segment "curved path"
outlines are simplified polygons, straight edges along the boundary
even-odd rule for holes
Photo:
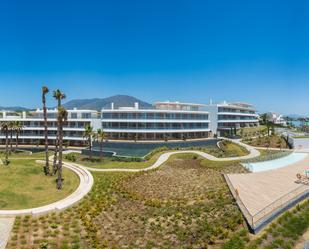
[[[254,158],[260,155],[259,151],[253,147],[243,143],[238,140],[235,140],[225,139],[233,142],[247,149],[249,153],[248,155],[239,157],[218,158],[214,156],[204,152],[195,150],[185,150],[169,152],[163,153],[157,160],[154,164],[148,167],[140,169],[118,168],[104,169],[88,167],[80,165],[75,163],[70,163],[74,166],[89,170],[89,171],[104,172],[138,172],[147,171],[155,169],[159,167],[168,160],[170,156],[177,154],[193,153],[212,161],[229,161],[242,160]]]
[[[44,214],[50,212],[62,210],[76,203],[82,199],[91,189],[93,185],[93,177],[91,173],[86,169],[75,166],[65,162],[63,166],[71,170],[78,175],[79,179],[80,179],[80,183],[77,189],[71,194],[65,198],[56,202],[43,206],[34,208],[14,210],[0,210],[0,217],[13,217],[17,215],[35,215]],[[44,163],[44,161],[37,160],[38,163]]]

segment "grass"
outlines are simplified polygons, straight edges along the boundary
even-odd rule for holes
[[[179,148],[175,150],[169,150],[168,148],[164,147],[153,150],[145,159],[137,158],[132,158],[108,157],[104,157],[101,161],[99,157],[95,157],[91,160],[86,156],[76,153],[72,153],[65,156],[65,160],[75,162],[82,165],[95,168],[102,168],[106,169],[115,168],[119,168],[140,169],[148,167],[155,163],[159,156],[168,151],[191,150],[197,150],[205,152],[219,158],[228,157],[246,156],[249,152],[245,148],[237,144],[225,140],[220,143],[220,149],[215,146],[196,147],[184,148]]]
[[[237,162],[212,162],[190,154],[173,155],[165,165],[154,171],[134,174],[113,172],[105,173],[94,173],[95,184],[91,192],[81,203],[74,207],[62,212],[36,218],[24,216],[17,219],[7,248],[41,248],[40,244],[50,248],[144,248],[204,248],[208,245],[220,246],[228,239],[229,235],[244,228],[244,221],[221,175],[225,172],[246,172]]]
[[[259,235],[254,237],[250,241],[248,235],[244,232],[236,233],[223,245],[222,249],[292,249],[295,245],[300,237],[309,229],[309,200],[307,200],[292,209],[286,212],[280,216],[273,222],[263,231]]]
[[[35,160],[25,159],[12,159],[9,166],[0,165],[0,209],[22,209],[36,207],[48,204],[64,198],[74,191],[78,187],[79,179],[77,175],[71,171],[64,168],[63,173],[64,177],[63,190],[59,191],[56,188],[56,181],[55,183],[56,176],[50,177],[45,176],[42,169],[42,165],[36,164]]]
[[[306,205],[300,205],[280,218],[258,237],[249,236],[246,226],[239,210],[228,189],[221,173],[246,173],[245,169],[240,166],[238,161],[226,162],[216,162],[201,158],[193,154],[179,154],[173,156],[161,167],[150,172],[130,173],[109,172],[105,173],[94,172],[94,185],[92,190],[79,204],[62,212],[42,216],[38,218],[29,216],[17,217],[10,238],[7,248],[47,248],[51,249],[62,248],[81,248],[85,249],[96,248],[198,248],[230,249],[291,248],[285,245],[292,245],[308,226],[308,200]]]
[[[244,163],[251,163],[267,161],[281,158],[289,155],[293,152],[289,151],[285,151],[273,150],[265,150],[261,149],[260,151],[259,149],[260,155],[259,157],[241,161]]]

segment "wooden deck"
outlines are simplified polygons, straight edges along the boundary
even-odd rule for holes
[[[298,183],[296,183],[297,179],[296,174],[298,173],[302,173],[302,175],[305,170],[309,170],[309,154],[304,159],[296,163],[283,168],[267,171],[254,173],[244,174],[231,174],[227,175],[234,189],[237,189],[239,198],[245,206],[251,215],[253,216],[260,211],[278,199],[286,195],[290,192],[302,186]],[[304,187],[309,189],[309,184]]]

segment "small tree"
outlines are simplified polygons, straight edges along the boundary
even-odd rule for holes
[[[99,142],[100,146],[100,159],[102,162],[103,156],[103,143],[105,139],[105,131],[104,133],[103,129],[98,129],[95,135],[96,140]]]
[[[89,150],[89,159],[92,160],[92,139],[94,135],[93,128],[90,124],[87,124],[85,127],[84,133],[84,137],[86,140],[88,144]]]
[[[1,123],[1,129],[5,136],[5,159],[3,163],[5,164],[3,165],[8,165],[9,163],[8,154],[9,156],[9,148],[8,150],[9,144],[9,138],[8,140],[9,132],[9,126],[8,122],[5,122]]]

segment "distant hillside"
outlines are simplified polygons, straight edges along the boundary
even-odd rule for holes
[[[102,98],[102,99],[98,98],[90,99],[78,99],[69,101],[63,105],[67,109],[71,109],[75,108],[80,109],[101,110],[103,108],[110,108],[112,101],[114,104],[114,108],[121,107],[133,107],[135,102],[139,103],[140,107],[144,108],[148,108],[152,106],[152,105],[148,103],[131,96],[123,95],[117,95],[106,98]]]
[[[285,115],[285,117],[288,117],[294,119],[303,118],[307,118],[309,115],[294,114],[288,114],[290,115]]]
[[[18,106],[14,107],[4,107],[0,106],[0,110],[15,111],[27,111],[31,110],[31,109],[23,107]]]

